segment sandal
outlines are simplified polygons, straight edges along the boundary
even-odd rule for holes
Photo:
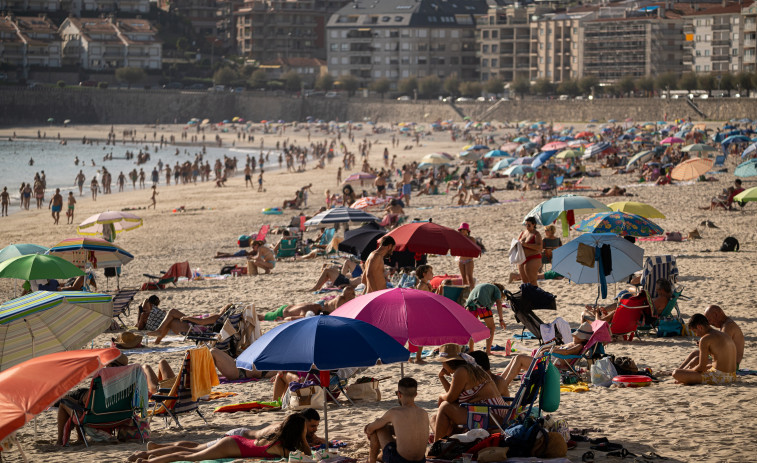
[[[594,461],[595,456],[593,452],[591,451],[586,451],[582,456],[582,462],[593,463]]]
[[[634,457],[638,456],[630,452],[626,449],[621,447],[620,451],[615,451],[607,453],[607,456],[619,457],[623,459],[627,458],[628,457]]]

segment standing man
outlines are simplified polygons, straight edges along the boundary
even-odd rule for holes
[[[153,185],[152,188],[151,203],[147,208],[153,207],[153,209],[156,209],[156,198],[158,194],[157,190],[156,189],[156,185]]]
[[[466,309],[485,323],[490,332],[490,336],[486,341],[486,354],[491,356],[491,348],[495,331],[495,325],[493,321],[493,313],[491,309],[492,305],[496,303],[499,316],[499,323],[503,330],[507,328],[503,318],[502,300],[505,289],[503,285],[496,283],[492,284],[484,283],[475,286],[468,296],[465,305]],[[471,338],[469,342],[469,348],[471,352],[474,348],[474,342]]]
[[[62,208],[63,202],[63,198],[60,193],[60,189],[56,187],[56,191],[49,204],[49,206],[52,210],[52,216],[54,220],[55,225],[59,224],[59,219]]]
[[[76,201],[73,192],[69,192],[68,196],[67,213],[67,224],[73,224],[74,217],[74,213]]]
[[[79,188],[80,196],[84,195],[83,194],[83,187],[85,180],[85,175],[84,175],[82,170],[80,170],[75,179],[75,183],[78,187]]]
[[[0,215],[1,216],[8,216],[8,208],[10,200],[10,197],[8,192],[7,191],[7,187],[8,186],[4,187],[2,193],[0,193],[0,202],[2,205],[2,211]]]
[[[400,406],[392,408],[386,412],[383,416],[364,428],[370,444],[368,463],[376,463],[379,452],[382,451],[382,462],[387,463],[417,463],[425,462],[425,454],[428,441],[429,418],[427,412],[415,404],[414,400],[417,394],[417,381],[409,377],[404,377],[398,383],[397,397]]]
[[[702,383],[711,385],[728,384],[737,381],[736,345],[729,335],[711,327],[706,317],[702,314],[694,314],[688,322],[689,328],[694,331],[696,335],[700,337],[699,346],[699,357],[697,363],[686,368],[680,368],[673,371],[672,376],[677,382],[689,385]],[[712,357],[712,364],[709,363],[709,357]]]
[[[386,179],[385,174],[383,169],[382,169],[375,180],[374,179],[374,184],[377,189],[377,196],[380,198],[386,198]]]
[[[385,289],[386,289],[386,279],[384,273],[384,258],[391,256],[395,246],[395,240],[389,236],[383,236],[379,242],[379,247],[370,254],[365,265],[366,269],[361,280],[365,285],[364,294]]]
[[[249,163],[245,164],[244,172],[245,178],[245,187],[247,188],[248,182],[250,187],[254,187],[251,177],[251,169]]]

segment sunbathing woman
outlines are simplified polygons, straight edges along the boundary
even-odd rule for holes
[[[443,361],[443,366],[439,374],[439,378],[446,392],[439,397],[439,408],[435,418],[434,432],[437,439],[447,437],[452,434],[454,426],[466,423],[468,413],[467,408],[459,406],[463,403],[486,403],[492,405],[505,405],[497,387],[487,373],[467,354],[461,354],[447,357]],[[501,409],[491,410],[498,420],[502,419],[505,410]],[[451,382],[447,380],[447,376],[451,376]]]
[[[147,335],[156,337],[154,344],[159,344],[164,337],[171,331],[177,334],[185,333],[191,328],[200,332],[204,332],[207,328],[215,323],[218,319],[232,304],[228,304],[223,307],[215,314],[204,314],[196,316],[188,316],[176,309],[172,309],[167,312],[163,320],[159,326],[155,331],[148,332]]]
[[[305,303],[290,305],[283,305],[276,309],[263,314],[258,314],[258,320],[263,321],[290,321],[306,317],[311,311],[312,315],[324,314],[328,315],[341,305],[355,298],[355,291],[353,286],[346,286],[340,295],[332,299],[328,300],[323,299],[315,303]]]
[[[153,463],[167,463],[177,461],[198,461],[231,458],[277,459],[281,457],[288,458],[290,452],[299,450],[308,455],[312,454],[307,441],[307,429],[305,417],[299,414],[292,414],[284,420],[280,428],[272,434],[263,438],[251,439],[236,435],[223,438],[204,449],[176,447],[176,452],[148,459],[137,458],[136,462]]]
[[[355,287],[360,283],[361,278],[360,276],[353,278],[351,276],[355,268],[358,264],[352,260],[348,259],[341,266],[335,265],[323,264],[322,271],[320,276],[314,287],[308,290],[311,292],[319,291],[326,283],[330,281],[333,287],[343,287],[349,285]]]

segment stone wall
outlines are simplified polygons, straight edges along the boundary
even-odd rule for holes
[[[139,90],[83,88],[34,88],[0,87],[0,125],[39,124],[52,117],[59,122],[69,118],[73,123],[109,124],[132,123],[138,124],[184,122],[192,118],[222,120],[239,116],[249,120],[305,120],[308,116],[323,120],[388,122],[411,121],[427,122],[450,119],[459,121],[461,117],[452,106],[439,101],[413,102],[357,98],[320,98],[300,99],[283,96],[276,97],[263,92],[229,93],[152,90]],[[703,119],[683,100],[645,99],[601,99],[592,101],[523,100],[492,103],[463,103],[458,105],[460,112],[474,119],[505,121],[536,120],[556,121],[623,120],[630,117],[636,121],[660,120],[667,114],[669,120],[675,117],[690,117],[695,120]],[[695,102],[710,120],[726,120],[745,117],[754,118],[757,113],[757,99],[708,99]]]

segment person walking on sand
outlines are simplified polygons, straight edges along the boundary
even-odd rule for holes
[[[383,463],[406,463],[425,462],[425,456],[428,440],[429,418],[428,413],[414,403],[417,392],[417,381],[409,376],[399,380],[396,395],[400,406],[389,409],[382,417],[367,425],[364,429],[370,445],[368,463],[375,463],[381,451]]]
[[[340,185],[342,182],[342,167],[339,167],[337,173],[337,185]]]
[[[264,171],[261,167],[260,173],[258,177],[258,192],[263,192],[265,191],[263,187],[263,177]]]
[[[156,185],[153,185],[152,188],[151,203],[147,208],[153,207],[153,209],[156,209],[156,198],[158,194],[157,190],[156,189]]]
[[[83,187],[85,180],[85,175],[84,175],[82,170],[80,170],[75,179],[75,185],[77,185],[79,189],[80,196],[83,196]],[[78,166],[78,161],[77,164]]]
[[[94,176],[91,182],[91,183],[90,187],[93,201],[96,201],[98,192],[99,192],[99,184],[97,178],[97,176]]]
[[[49,207],[52,211],[52,216],[54,220],[54,224],[57,225],[59,224],[60,213],[62,209],[63,203],[63,198],[60,193],[60,189],[56,187],[56,191],[54,195],[50,200]]]
[[[8,192],[7,191],[7,187],[6,185],[3,189],[2,193],[0,193],[0,202],[2,206],[2,211],[0,215],[1,216],[8,216],[8,208],[10,201],[10,196]]]
[[[73,192],[69,192],[68,197],[67,214],[67,224],[73,224],[74,216],[74,212],[76,201]]]

